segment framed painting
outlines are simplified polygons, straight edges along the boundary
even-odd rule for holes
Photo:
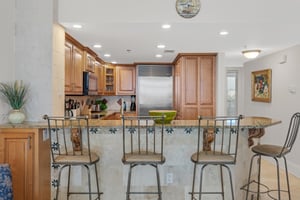
[[[263,70],[257,71],[252,72],[252,79],[251,77],[252,83],[252,101],[265,102],[271,102],[271,84],[272,78],[271,69],[267,69]]]

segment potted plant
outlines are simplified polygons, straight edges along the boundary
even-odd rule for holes
[[[26,85],[21,81],[17,81],[17,80],[11,83],[0,83],[0,94],[6,102],[10,105],[13,110],[9,113],[8,120],[12,123],[22,123],[25,119],[25,115],[21,110],[27,101],[28,85]]]

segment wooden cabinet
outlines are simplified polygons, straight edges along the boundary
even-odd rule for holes
[[[104,70],[104,95],[115,95],[116,93],[116,78],[115,80],[116,74],[116,70],[115,66],[111,65],[105,65]]]
[[[42,135],[42,129],[0,129],[0,163],[9,163],[11,168],[13,185],[14,200],[35,200],[39,199],[50,200],[50,158],[49,139],[43,142]]]
[[[83,90],[83,68],[82,70],[83,62],[83,47],[74,39],[70,36],[66,34],[65,47],[65,94],[82,94]]]
[[[94,73],[95,69],[95,65],[97,54],[87,47],[85,47],[84,54],[84,63],[83,67],[84,65],[83,71],[88,71]]]
[[[216,108],[215,103],[215,86],[216,88],[215,77],[216,70],[215,63],[215,55],[185,55],[179,57],[176,63],[175,67],[174,90],[174,108],[178,111],[177,115],[177,119],[197,119],[198,115],[209,116],[214,116]]]
[[[117,91],[116,92],[117,95],[135,95],[136,91],[136,67],[133,65],[129,65],[127,66],[117,66],[116,69],[116,83],[117,81],[116,87]]]
[[[98,79],[98,93],[99,95],[103,95],[104,93],[104,68],[103,61],[100,61],[102,60],[96,58],[95,65],[95,72],[94,72],[96,75]]]

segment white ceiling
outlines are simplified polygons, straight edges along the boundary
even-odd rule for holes
[[[262,49],[260,57],[300,43],[300,0],[201,0],[201,9],[196,17],[189,19],[183,18],[177,14],[175,7],[176,0],[58,0],[58,21],[65,27],[66,31],[82,43],[95,51],[105,62],[117,61],[118,63],[129,64],[136,62],[172,62],[178,53],[200,53],[215,52],[224,54],[224,63],[228,66],[241,66],[247,59],[243,58],[241,51],[246,49]],[[175,50],[175,53],[164,53],[164,50],[157,49],[157,44],[166,44],[165,50]],[[167,30],[160,29],[163,23],[171,23],[171,29]],[[80,24],[84,27],[78,31],[71,27],[75,22]],[[230,34],[226,36],[218,35],[221,30],[227,30]],[[101,44],[102,48],[97,50],[92,47],[96,43]],[[163,54],[162,59],[154,56],[158,53]],[[110,58],[103,57],[105,53],[111,54]]]

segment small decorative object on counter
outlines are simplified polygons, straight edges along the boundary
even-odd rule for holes
[[[136,110],[136,106],[135,99],[136,98],[134,94],[133,96],[132,94],[131,99],[130,111],[135,111]]]
[[[126,111],[126,102],[124,100],[123,105],[123,111]]]
[[[96,105],[100,105],[99,106],[100,111],[103,111],[107,109],[107,101],[105,98],[101,100],[97,99],[95,102]]]
[[[0,94],[4,99],[11,107],[14,110],[9,113],[8,120],[12,123],[16,124],[21,123],[25,120],[25,115],[22,111],[22,109],[25,104],[27,100],[27,95],[29,88],[30,87],[22,82],[24,81],[17,81],[17,80],[12,83],[0,83]]]

